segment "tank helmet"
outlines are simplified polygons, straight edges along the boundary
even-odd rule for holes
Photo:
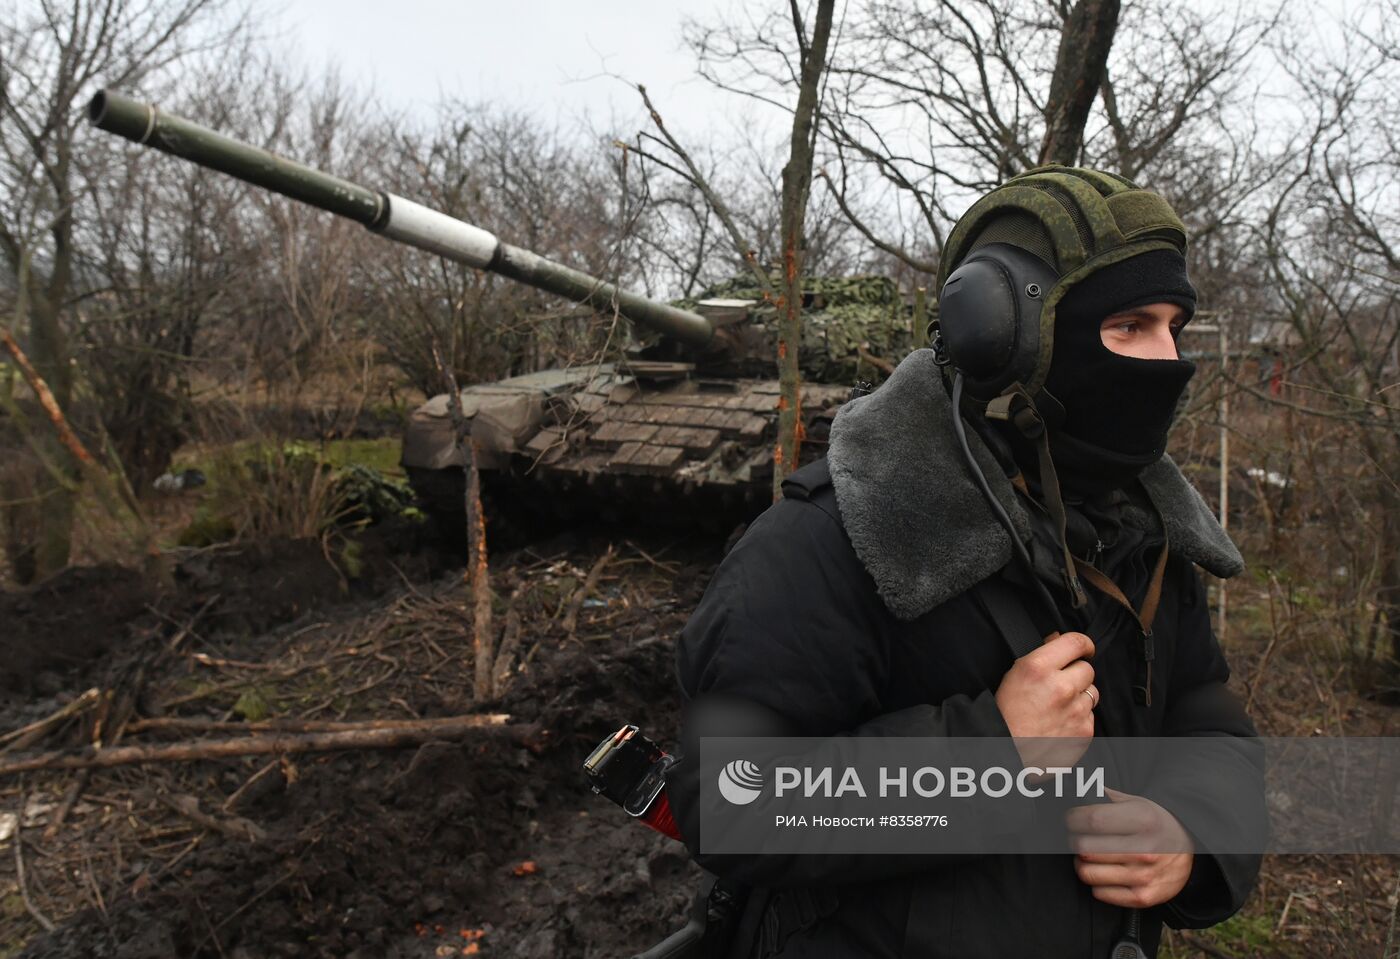
[[[1095,273],[1144,253],[1163,249],[1183,257],[1186,246],[1185,226],[1164,198],[1115,173],[1054,165],[1036,168],[1012,178],[976,202],[957,223],[944,246],[939,269],[939,336],[950,365],[963,374],[968,397],[985,403],[1011,391],[1034,397],[1044,388],[1053,353],[1056,308],[1069,290]]]

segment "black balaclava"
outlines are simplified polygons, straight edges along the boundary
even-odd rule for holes
[[[1093,273],[1070,289],[1057,306],[1053,354],[1044,389],[1064,408],[1063,420],[1051,430],[1050,450],[1061,485],[1068,491],[1090,494],[1123,487],[1163,455],[1167,435],[1178,401],[1196,366],[1184,360],[1141,359],[1119,355],[1103,345],[1100,329],[1105,318],[1132,308],[1164,301],[1181,307],[1189,320],[1196,306],[1196,294],[1187,277],[1184,257],[1175,250],[1154,250],[1119,262]]]

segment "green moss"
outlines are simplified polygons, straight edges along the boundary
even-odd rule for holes
[[[168,692],[164,698],[169,700],[184,699],[188,697],[197,697],[206,695],[218,688],[218,684],[210,680],[204,679],[193,675],[182,677],[173,678],[169,683]]]
[[[1282,957],[1295,955],[1294,951],[1287,948],[1287,943],[1277,937],[1273,918],[1267,915],[1254,915],[1238,914],[1216,926],[1197,934],[1202,938],[1210,942],[1228,954],[1243,959],[1263,955]]]
[[[274,713],[274,709],[269,691],[261,687],[255,686],[247,689],[240,695],[233,708],[235,712],[247,721],[254,722],[264,720]]]
[[[339,468],[357,464],[372,468],[388,477],[402,478],[405,474],[400,464],[401,442],[396,436],[387,438],[334,440],[326,443],[322,453],[324,460],[333,466]]]
[[[344,525],[360,525],[382,521],[395,516],[402,516],[412,507],[413,493],[405,480],[387,476],[374,468],[357,463],[334,470],[334,487],[341,509],[338,519]]]
[[[0,917],[11,919],[24,915],[26,910],[21,896],[17,892],[0,898]]]
[[[221,446],[181,450],[174,458],[171,470],[199,469],[210,479],[211,493],[221,465],[232,463],[263,462],[279,456],[292,458],[308,457],[337,469],[356,464],[370,467],[388,476],[401,477],[405,475],[400,465],[401,440],[396,436],[371,439],[343,439],[318,442],[303,440],[278,441],[258,440],[242,440]]]
[[[338,565],[345,578],[352,580],[358,579],[363,575],[364,569],[363,549],[361,544],[358,540],[346,538],[342,540],[342,544],[338,552]]]
[[[0,897],[0,920],[5,920],[6,929],[0,932],[0,959],[10,959],[21,954],[29,938],[40,931],[38,926],[29,918],[21,896],[16,892]]]
[[[196,512],[189,525],[180,532],[177,541],[178,546],[199,548],[230,541],[236,536],[236,529],[232,519],[205,506],[201,506]]]

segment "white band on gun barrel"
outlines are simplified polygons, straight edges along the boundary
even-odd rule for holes
[[[389,204],[388,220],[376,231],[387,237],[442,256],[475,268],[487,268],[493,260],[499,241],[492,233],[395,195],[385,194]]]

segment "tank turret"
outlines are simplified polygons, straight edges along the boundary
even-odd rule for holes
[[[490,232],[385,191],[371,189],[251,146],[107,89],[89,102],[89,118],[96,127],[362,224],[383,237],[565,297],[596,311],[620,314],[635,324],[643,343],[621,360],[543,371],[463,388],[461,397],[488,492],[528,487],[528,495],[514,498],[537,511],[580,511],[607,518],[646,509],[654,520],[727,526],[752,516],[771,500],[771,474],[779,389],[774,374],[776,307],[743,277],[687,301],[668,303],[650,299],[503,241]],[[893,282],[884,277],[813,278],[805,284],[802,344],[804,462],[825,454],[828,424],[858,378],[874,378],[911,347],[911,317]],[[411,414],[404,436],[402,462],[421,499],[432,513],[461,516],[463,468],[450,420],[448,395],[434,396]]]

